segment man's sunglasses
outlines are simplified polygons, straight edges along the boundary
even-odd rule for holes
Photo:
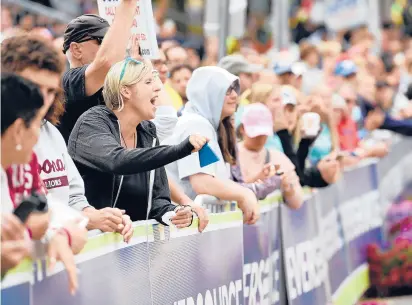
[[[103,40],[103,37],[87,37],[85,38],[84,38],[77,42],[77,43],[81,43],[89,41],[97,41],[98,45],[101,45]]]

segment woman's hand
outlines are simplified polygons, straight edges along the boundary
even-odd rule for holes
[[[119,233],[122,235],[123,235],[124,242],[129,243],[131,239],[133,236],[134,231],[132,222],[129,216],[125,214],[125,215],[122,216],[123,224],[123,229],[117,232]]]
[[[61,261],[64,265],[67,271],[69,280],[69,290],[72,295],[74,295],[78,287],[78,283],[77,270],[72,249],[69,245],[68,238],[66,235],[59,232],[55,234],[49,243],[48,250],[48,256],[50,264],[49,268],[52,272],[55,266],[57,261]]]
[[[2,217],[1,230],[1,275],[3,276],[9,269],[13,268],[19,264],[25,257],[29,256],[30,252],[29,244],[25,241],[24,236],[25,228],[18,218],[12,214],[7,214]]]
[[[12,241],[23,240],[24,238],[25,227],[24,226],[16,216],[12,214],[6,214],[2,216],[1,229],[1,241]]]
[[[34,240],[38,240],[42,239],[42,238],[46,232],[49,226],[51,214],[50,209],[48,212],[44,213],[31,213],[26,223],[28,228],[29,228],[32,235],[32,239]]]
[[[6,240],[1,242],[1,274],[2,276],[9,270],[15,267],[26,257],[30,256],[30,249],[26,240]]]
[[[65,224],[64,228],[68,231],[68,234],[70,234],[71,242],[71,248],[74,254],[78,254],[83,248],[88,240],[87,231],[86,229],[79,226],[79,224],[82,220],[83,219],[78,219],[80,220],[71,221]]]
[[[195,214],[197,215],[199,222],[198,226],[198,230],[200,233],[204,231],[207,226],[209,222],[209,217],[207,212],[206,209],[199,205],[193,202],[189,204],[188,204],[192,209]]]
[[[189,136],[189,140],[190,142],[194,148],[192,151],[192,153],[198,152],[198,151],[202,149],[205,144],[209,142],[209,139],[203,136],[197,134]]]
[[[238,200],[238,207],[242,210],[243,214],[244,223],[247,224],[252,225],[250,224],[255,224],[260,217],[260,209],[258,201],[256,195],[249,189],[244,188],[242,196],[240,200]]]
[[[257,176],[254,182],[262,182],[269,178],[270,178],[276,174],[276,172],[275,165],[270,163],[266,164],[265,164],[260,172]]]
[[[90,207],[83,210],[84,215],[89,218],[89,222],[87,227],[89,230],[98,229],[104,232],[116,232],[124,229],[123,221],[122,217],[126,211],[115,208],[104,208],[100,210]]]
[[[281,189],[283,194],[288,196],[292,196],[293,195],[295,191],[294,187],[298,182],[299,184],[299,178],[295,171],[289,171],[280,175],[281,181]]]
[[[172,218],[171,217],[171,222],[178,228],[183,228],[187,227],[191,225],[193,220],[193,213],[190,206],[186,206],[188,207],[181,207],[177,210],[176,214],[177,215]]]

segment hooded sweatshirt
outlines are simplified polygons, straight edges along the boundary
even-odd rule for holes
[[[174,135],[164,142],[168,144],[175,144],[179,143],[190,135],[195,134],[200,134],[210,139],[209,145],[218,157],[219,161],[204,167],[200,167],[199,154],[194,153],[176,162],[169,164],[166,168],[168,173],[173,180],[179,183],[185,193],[193,200],[197,195],[190,184],[189,177],[193,175],[201,173],[211,175],[223,179],[230,179],[230,169],[225,163],[218,142],[218,136],[217,131],[219,126],[223,106],[227,90],[238,78],[225,70],[218,67],[202,67],[195,70],[187,85],[187,95],[189,102],[186,104],[185,109],[178,121],[174,131]]]
[[[71,157],[69,156],[64,138],[55,126],[46,121],[41,128],[39,139],[34,149],[38,159],[40,176],[47,190],[57,201],[68,205],[76,210],[81,211],[85,208],[90,206],[85,196],[84,183]]]

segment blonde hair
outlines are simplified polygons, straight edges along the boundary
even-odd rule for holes
[[[274,90],[280,90],[280,86],[278,85],[269,84],[265,83],[259,83],[259,82],[252,85],[251,89],[246,91],[242,97],[246,98],[251,103],[257,103],[259,102],[265,104],[270,96]]]
[[[143,78],[150,70],[150,65],[146,62],[138,62],[131,59],[126,59],[120,62],[119,62],[112,66],[107,75],[105,79],[103,91],[103,97],[106,105],[109,109],[114,110],[120,111],[124,108],[124,104],[123,97],[121,93],[121,88],[124,86],[131,86],[140,82]]]

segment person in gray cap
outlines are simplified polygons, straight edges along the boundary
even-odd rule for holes
[[[263,67],[259,65],[251,64],[241,55],[228,55],[230,56],[223,57],[218,64],[218,66],[239,77],[241,94],[245,91],[251,88],[253,81],[252,75],[259,72],[263,70]]]

